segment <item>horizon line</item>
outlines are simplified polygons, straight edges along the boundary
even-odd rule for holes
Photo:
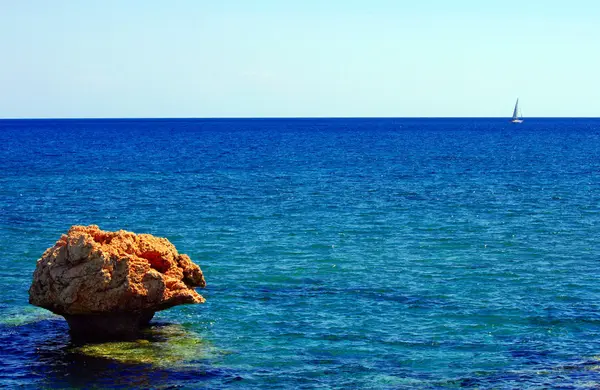
[[[0,121],[39,120],[266,120],[289,119],[305,119],[309,120],[314,119],[503,119],[510,120],[512,117],[504,116],[410,116],[258,116],[254,117],[236,116],[226,117],[228,116],[218,117],[189,117],[184,116],[180,117],[12,117],[0,118]],[[573,117],[565,116],[541,116],[539,117],[534,116],[525,118],[525,121],[533,119],[600,119],[600,116],[577,116]]]

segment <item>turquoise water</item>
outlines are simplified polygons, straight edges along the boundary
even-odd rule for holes
[[[591,388],[600,385],[600,243],[600,119],[534,119],[515,127],[503,119],[75,120],[0,121],[0,384],[8,387],[299,388]],[[96,224],[106,230],[122,229],[165,236],[203,268],[208,286],[202,292],[208,303],[160,311],[143,341],[83,346],[70,341],[64,320],[27,304],[27,292],[36,260],[73,224]]]

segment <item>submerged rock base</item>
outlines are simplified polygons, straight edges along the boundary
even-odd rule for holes
[[[167,239],[145,234],[137,234],[121,230],[114,232],[102,231],[96,225],[84,226],[74,226],[50,248],[46,250],[37,263],[29,293],[29,302],[65,317],[70,327],[73,336],[95,339],[118,339],[132,337],[142,327],[148,324],[156,311],[164,310],[176,305],[202,303],[205,299],[195,291],[194,287],[205,287],[204,276],[199,266],[193,263],[187,255],[179,254],[176,249]]]
[[[155,313],[154,311],[148,311],[136,313],[122,313],[91,315],[75,315],[63,314],[69,326],[71,335],[75,340],[92,341],[121,340],[129,340],[136,339],[143,328],[148,326]]]

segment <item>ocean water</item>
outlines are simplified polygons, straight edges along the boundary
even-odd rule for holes
[[[14,388],[335,388],[405,389],[414,388],[598,388],[600,379],[600,119],[528,119],[517,127],[502,119],[350,119],[0,120],[0,386]],[[36,261],[72,224],[97,224],[104,230],[123,229],[166,237],[203,268],[207,283],[205,305],[182,306],[158,313],[151,327],[139,341],[81,345],[70,340],[65,320],[28,304],[28,290]]]

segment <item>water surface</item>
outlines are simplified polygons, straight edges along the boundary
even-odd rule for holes
[[[502,119],[399,119],[46,120],[0,121],[0,261],[0,384],[8,387],[305,388],[539,388],[548,387],[589,388],[600,384],[600,268],[598,264],[600,225],[600,119],[529,119],[517,127]],[[106,230],[123,229],[166,237],[202,267],[207,280],[205,305],[178,307],[158,314],[150,331],[139,341],[127,344],[77,345],[70,340],[64,320],[27,304],[27,292],[36,260],[73,224],[96,224]]]

